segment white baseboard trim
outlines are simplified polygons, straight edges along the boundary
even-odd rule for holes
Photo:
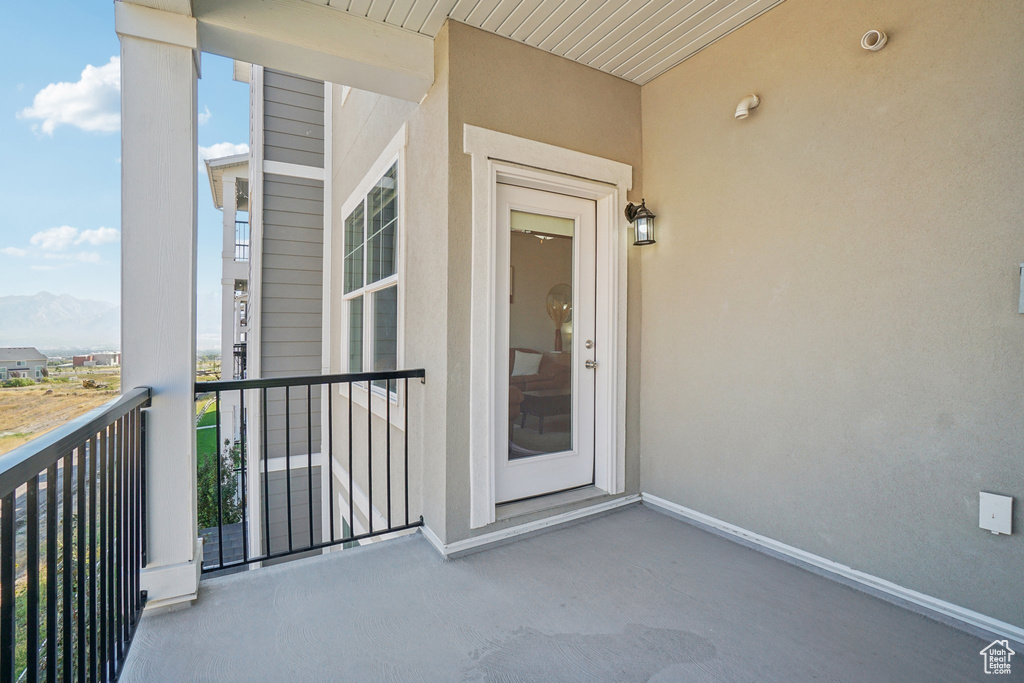
[[[506,528],[448,544],[443,543],[428,526],[420,527],[424,536],[443,557],[452,558],[505,543],[515,538],[559,526],[588,517],[641,502],[641,494],[633,494],[608,500],[595,504]]]
[[[707,515],[648,493],[641,493],[643,503],[675,516],[685,518],[794,560],[799,564],[809,565],[847,580],[942,616],[988,632],[1024,643],[1024,629],[1011,624],[919,592],[813,554]]]
[[[142,569],[140,575],[141,589],[148,592],[145,613],[157,613],[188,606],[197,599],[203,556],[203,540],[197,537],[192,561],[174,564],[149,567]]]

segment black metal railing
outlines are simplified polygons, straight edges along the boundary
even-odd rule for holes
[[[248,221],[235,220],[235,246],[234,261],[245,262],[249,260],[249,250],[250,230]]]
[[[246,379],[247,373],[247,359],[246,352],[247,344],[243,342],[234,344],[233,353],[234,366],[233,375],[233,379],[237,380]]]
[[[425,369],[196,383],[196,400],[213,401],[220,407],[222,396],[237,394],[241,424],[225,427],[223,413],[218,409],[214,423],[197,429],[215,429],[213,454],[197,447],[198,467],[199,532],[206,540],[202,572],[219,571],[350,543],[422,526],[423,518],[409,513],[409,378],[425,379]],[[383,398],[384,434],[374,439],[374,410],[365,409],[365,440],[355,438],[353,394],[361,391]],[[247,454],[250,445],[247,432],[246,405],[259,407],[257,483],[251,482]],[[341,455],[338,459],[347,481],[347,491],[335,507],[335,417],[345,420]],[[404,412],[401,453],[394,455],[391,412],[401,384]],[[319,465],[328,467],[327,509],[322,509],[320,497],[314,493],[314,454],[320,453]],[[314,432],[314,414],[319,415],[322,402],[327,414],[326,429]],[[248,487],[253,486],[260,499],[259,510],[253,514]],[[348,404],[336,417],[334,409],[335,398]],[[328,515],[328,522],[317,529],[316,514]],[[356,512],[363,515],[362,532],[356,533]],[[295,528],[308,517],[308,528]],[[222,437],[228,433],[238,434],[237,440]],[[273,491],[280,504],[270,505]],[[347,386],[347,397],[337,389]],[[197,436],[197,444],[210,442]]]
[[[0,458],[0,681],[117,680],[147,599],[140,587],[140,571],[146,565],[145,493],[146,477],[145,448],[146,412],[142,409],[150,405],[151,389],[139,388],[126,392],[120,398],[26,444]]]

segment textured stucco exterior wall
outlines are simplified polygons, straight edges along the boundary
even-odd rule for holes
[[[463,125],[468,123],[628,163],[634,167],[634,195],[639,193],[641,157],[639,87],[570,61],[455,22],[448,22],[435,40],[435,84],[420,105],[353,89],[342,106],[340,86],[335,88],[333,141],[335,233],[332,268],[341,273],[341,206],[402,124],[407,122],[409,139],[405,193],[407,254],[406,264],[405,367],[426,367],[428,378],[425,387],[412,387],[411,438],[420,461],[410,476],[428,525],[446,543],[469,537],[469,385],[471,201],[470,159],[463,151]],[[630,275],[629,343],[632,349],[639,345],[639,264],[632,252],[628,266]],[[627,492],[639,491],[639,439],[635,429],[627,429]],[[332,296],[333,339],[340,339],[341,291],[336,286]],[[365,414],[357,408],[353,423],[355,444],[365,444]],[[638,396],[639,365],[629,366],[628,397]],[[335,429],[347,436],[347,414],[337,402]],[[340,344],[331,349],[331,367],[341,369]],[[374,422],[374,434],[383,434],[383,421]],[[627,425],[638,424],[634,409]],[[500,524],[474,532],[494,531]]]
[[[334,167],[334,244],[331,267],[339,284],[330,295],[334,343],[331,352],[331,367],[341,372],[341,287],[343,227],[342,205],[405,122],[408,135],[405,183],[400,199],[404,204],[406,252],[403,287],[405,300],[403,368],[427,368],[427,383],[410,380],[410,507],[413,520],[422,512],[433,530],[444,538],[446,395],[445,292],[447,285],[447,113],[448,101],[447,28],[443,28],[435,40],[435,82],[425,99],[418,104],[353,89],[342,106],[341,86],[334,87],[333,163]],[[377,450],[375,457],[375,502],[383,500],[382,474],[384,421],[376,417],[373,428]],[[366,413],[356,406],[353,418],[354,442],[366,450]],[[344,401],[335,401],[336,434],[347,434],[347,408]],[[395,429],[392,434],[396,457],[400,452],[401,433]],[[357,476],[365,473],[365,461],[353,469]],[[397,478],[393,492],[400,492]]]
[[[447,476],[447,542],[451,542],[498,529],[502,523],[475,530],[469,529],[469,390],[471,239],[471,160],[463,151],[463,127],[469,124],[622,162],[634,166],[634,187],[630,197],[639,196],[641,160],[640,107],[639,86],[552,54],[455,22],[448,22],[449,56],[449,170],[447,339],[448,343]],[[627,372],[626,491],[639,492],[639,433],[632,427],[639,423],[633,399],[638,396],[639,364],[636,354],[631,354]],[[638,255],[631,250],[629,260],[628,347],[638,350],[640,327],[640,288]]]
[[[645,190],[659,223],[658,245],[643,250],[642,489],[846,565],[1018,625],[1024,624],[1024,476],[1023,316],[1018,313],[1018,265],[1024,258],[1024,4],[1003,0],[980,3],[862,0],[835,3],[790,0],[642,88]],[[978,528],[978,493],[982,489],[1016,497],[1015,535],[998,537]],[[860,36],[872,27],[889,31],[889,45],[875,54],[859,48]],[[762,105],[746,121],[733,120],[735,104],[750,91],[762,95]]]

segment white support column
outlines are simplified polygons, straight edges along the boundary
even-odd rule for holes
[[[322,282],[322,351],[321,374],[332,374],[333,327],[332,310],[333,276],[333,181],[334,175],[333,152],[333,83],[324,82],[324,166],[323,207],[324,220]],[[327,398],[334,389],[329,384],[321,392],[321,501],[322,539],[331,539],[331,528],[333,523],[335,536],[341,537],[341,530],[332,519],[332,510],[336,511],[336,500],[333,508],[331,499],[334,455],[330,448],[330,427],[335,417],[328,408],[334,404]]]
[[[224,176],[222,180],[223,203],[222,224],[223,241],[222,248],[222,324],[221,328],[222,346],[221,375],[223,379],[232,379],[233,365],[233,345],[235,341],[234,284],[235,219],[237,202],[235,178]]]
[[[196,94],[197,78],[196,23],[193,18],[116,1],[115,20],[121,43],[122,185],[122,333],[123,387],[151,386],[155,395],[148,416],[147,504],[148,564],[142,575],[142,589],[149,591],[149,608],[167,607],[192,601],[197,595],[202,546],[197,538],[195,445],[193,387],[195,377],[197,185]]]

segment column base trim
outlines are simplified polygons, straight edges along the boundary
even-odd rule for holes
[[[172,611],[190,606],[197,599],[203,558],[203,541],[198,537],[195,542],[195,548],[193,561],[143,568],[140,580],[142,590],[147,591],[148,596],[145,613]]]

